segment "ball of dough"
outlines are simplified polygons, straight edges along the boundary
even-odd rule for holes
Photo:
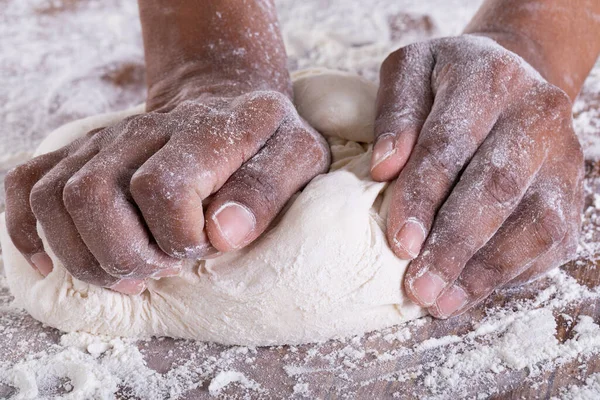
[[[265,345],[298,344],[354,335],[390,326],[423,315],[424,311],[404,297],[401,283],[407,263],[395,257],[387,244],[383,227],[387,207],[386,184],[372,181],[369,175],[370,153],[376,86],[360,78],[344,73],[320,70],[296,74],[294,87],[296,94],[295,102],[301,115],[326,136],[331,144],[334,163],[329,173],[316,177],[292,202],[275,227],[248,247],[210,260],[188,263],[181,276],[150,281],[146,292],[138,296],[128,296],[81,282],[71,277],[53,254],[54,270],[45,278],[30,267],[11,242],[3,224],[0,230],[8,283],[18,303],[36,319],[64,331],[84,331],[89,333],[142,338],[154,336],[166,336],[240,345]],[[141,106],[124,112],[93,117],[71,123],[53,132],[40,146],[37,155],[63,146],[94,128],[112,124],[125,117],[143,111]]]
[[[377,87],[371,82],[354,74],[338,71],[333,72],[323,69],[311,69],[297,72],[292,75],[295,98],[295,104],[298,111],[313,127],[328,137],[336,137],[350,141],[368,143],[373,142],[373,127],[374,127]],[[362,101],[356,101],[359,97]]]

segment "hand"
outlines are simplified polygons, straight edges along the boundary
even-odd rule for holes
[[[387,239],[396,254],[403,259],[413,259],[406,273],[404,284],[408,296],[436,317],[445,318],[462,313],[504,285],[526,282],[571,259],[575,252],[583,203],[583,158],[581,148],[572,128],[570,100],[564,92],[546,81],[523,59],[488,38],[464,35],[407,46],[391,54],[382,65],[372,169],[373,178],[380,181],[396,179],[387,224]]]
[[[36,223],[40,224],[54,253],[72,275],[83,281],[131,294],[144,291],[146,278],[176,275],[182,267],[182,259],[194,259],[244,247],[262,233],[291,196],[313,177],[328,168],[329,148],[324,139],[298,116],[291,102],[291,85],[286,66],[286,58],[272,0],[260,1],[212,0],[199,6],[197,1],[145,0],[139,2],[144,41],[148,94],[145,114],[130,117],[113,126],[96,130],[66,147],[36,158],[12,171],[5,179],[7,229],[17,249],[45,276],[52,270],[52,263],[36,230]]]
[[[162,109],[128,118],[114,126],[93,131],[70,145],[51,153],[40,156],[13,170],[6,179],[7,226],[13,242],[26,258],[45,275],[53,268],[36,231],[36,221],[40,224],[53,251],[72,275],[83,281],[132,293],[141,291],[144,278],[178,274],[182,258],[201,258],[216,250],[227,251],[245,246],[263,232],[291,195],[328,166],[328,147],[320,135],[300,120],[287,96],[275,91],[252,91],[237,96],[206,94],[180,103],[171,109]],[[202,203],[210,198],[205,213]]]

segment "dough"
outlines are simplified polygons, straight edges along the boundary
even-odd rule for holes
[[[17,302],[39,321],[64,331],[79,331],[116,336],[136,337],[165,336],[240,345],[265,345],[298,344],[354,335],[390,326],[423,315],[424,311],[404,297],[401,284],[407,262],[397,259],[387,245],[383,228],[387,205],[386,184],[374,182],[369,178],[370,150],[368,143],[372,142],[376,86],[356,76],[334,71],[314,70],[297,74],[294,78],[295,102],[301,115],[326,136],[332,146],[333,162],[330,172],[315,178],[291,203],[276,225],[249,247],[207,261],[189,262],[181,276],[150,281],[146,292],[139,296],[128,296],[80,282],[69,276],[50,250],[55,268],[46,279],[31,268],[9,240],[2,217],[1,240],[8,282]],[[95,127],[105,126],[144,110],[141,106],[123,112],[92,117],[68,124],[51,133],[37,149],[36,156],[61,147]]]

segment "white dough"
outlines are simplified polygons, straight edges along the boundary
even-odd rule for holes
[[[80,282],[70,277],[50,250],[55,268],[46,279],[31,268],[9,240],[2,217],[1,241],[9,285],[17,301],[36,319],[64,331],[83,331],[98,334],[133,337],[166,336],[241,345],[278,345],[321,341],[338,336],[344,337],[390,326],[423,315],[424,311],[409,301],[402,292],[402,279],[407,263],[396,258],[387,244],[383,229],[386,206],[386,184],[372,181],[369,176],[370,147],[366,144],[372,142],[376,86],[356,76],[338,72],[318,70],[297,74],[294,82],[295,101],[301,114],[327,137],[331,145],[334,162],[330,172],[314,179],[294,200],[276,226],[247,248],[210,260],[191,263],[179,277],[150,281],[146,292],[139,296],[128,296]],[[125,116],[142,112],[142,106],[124,112],[93,117],[71,123],[56,130],[38,147],[37,155],[59,148],[94,128],[117,122]]]

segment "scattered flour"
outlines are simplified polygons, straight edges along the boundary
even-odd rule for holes
[[[237,383],[241,384],[244,388],[259,391],[260,389],[260,385],[254,381],[250,380],[243,374],[239,372],[235,371],[221,371],[212,379],[208,388],[210,395],[216,396],[220,394],[223,389],[232,383]]]
[[[580,386],[576,385],[572,385],[561,393],[560,399],[565,400],[597,400],[600,393],[600,372],[595,374],[591,375],[585,380],[585,384]],[[551,399],[554,400],[559,400],[558,396]]]

